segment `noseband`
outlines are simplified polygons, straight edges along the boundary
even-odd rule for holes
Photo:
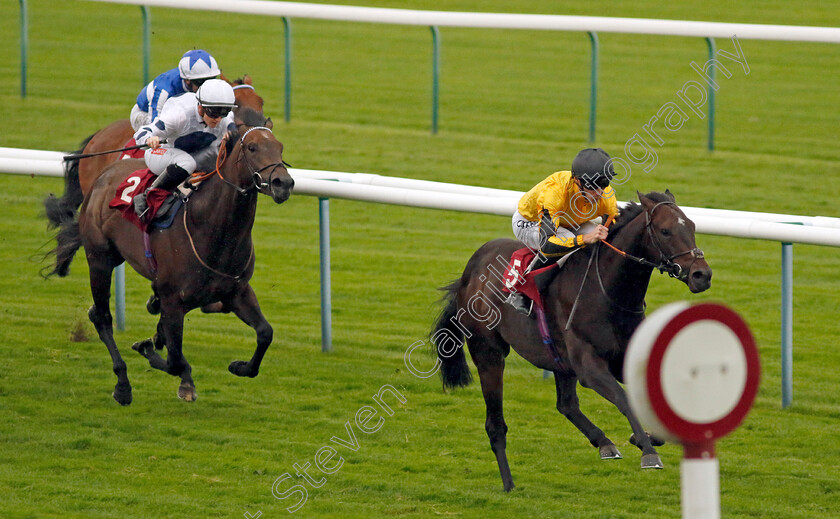
[[[684,281],[688,276],[688,272],[683,270],[681,266],[672,260],[686,254],[691,254],[694,259],[703,259],[704,255],[703,251],[697,247],[670,255],[666,255],[655,233],[651,230],[652,226],[652,218],[653,214],[658,207],[662,205],[677,205],[673,202],[664,201],[658,203],[652,208],[650,212],[645,211],[646,219],[645,227],[651,241],[656,247],[660,254],[659,265],[651,264],[662,272],[666,272],[671,277]]]

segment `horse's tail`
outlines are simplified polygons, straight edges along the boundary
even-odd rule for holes
[[[84,198],[80,184],[79,173],[79,159],[72,159],[74,160],[65,161],[64,166],[65,172],[64,176],[65,182],[65,189],[64,193],[60,198],[51,193],[44,200],[44,204],[48,221],[48,229],[57,228],[66,222],[71,222],[75,217],[76,213]],[[75,154],[81,154],[95,134],[93,134],[83,141],[79,149]]]
[[[45,257],[55,255],[55,265],[52,271],[46,274],[43,272],[50,267],[48,266],[44,268],[41,273],[45,278],[56,274],[60,277],[65,277],[69,272],[70,265],[77,251],[81,247],[82,243],[78,221],[74,219],[63,222],[56,237],[57,244],[56,248],[47,253]]]
[[[456,298],[457,292],[461,286],[460,278],[442,289],[447,293],[442,297],[445,304],[430,333],[431,342],[441,363],[441,377],[444,387],[452,388],[467,386],[472,382],[472,377],[465,357],[463,345],[464,341],[464,332],[455,324],[457,320],[458,306]]]

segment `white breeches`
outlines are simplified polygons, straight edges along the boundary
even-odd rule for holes
[[[540,251],[546,239],[541,235],[540,230],[539,222],[527,220],[517,210],[512,217],[512,227],[514,236],[528,247],[536,251]],[[574,231],[560,226],[556,230],[555,235],[559,237],[572,237],[591,232],[596,228],[596,224],[592,222],[583,222]]]

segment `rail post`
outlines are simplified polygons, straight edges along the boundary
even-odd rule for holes
[[[151,31],[150,27],[151,19],[150,11],[148,6],[140,6],[143,22],[143,40],[142,44],[143,60],[142,80],[144,86],[148,84],[150,73],[150,59],[151,47],[150,45]]]
[[[21,98],[25,98],[27,93],[27,70],[28,48],[28,24],[27,5],[26,0],[19,0],[20,10],[20,42],[21,72]]]
[[[715,123],[714,119],[715,115],[715,91],[712,85],[714,84],[715,74],[714,58],[716,51],[714,39],[710,37],[706,37],[705,39],[707,43],[710,63],[708,72],[710,81],[707,88],[708,94],[708,149],[710,152],[714,150],[714,129]]]
[[[431,133],[435,135],[438,131],[439,90],[440,60],[440,36],[438,27],[434,26],[430,26],[432,36],[433,48],[432,81],[432,110]]]
[[[292,43],[291,24],[288,17],[283,16],[282,20],[284,27],[284,54],[285,58],[284,67],[284,119],[287,124],[290,120],[291,112],[291,68],[292,52],[291,47]]]
[[[596,32],[588,32],[591,44],[591,57],[590,106],[589,129],[589,143],[594,145],[596,134],[597,95],[599,49],[599,41]]]
[[[321,320],[322,352],[331,352],[331,288],[330,265],[330,229],[329,206],[329,198],[323,197],[319,197],[319,221],[320,255],[321,299]]]
[[[792,260],[793,252],[793,243],[782,242],[781,268],[781,367],[782,389],[782,407],[786,409],[792,402],[792,314],[793,264]]]

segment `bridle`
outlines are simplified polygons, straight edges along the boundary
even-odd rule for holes
[[[258,130],[264,130],[273,133],[271,129],[263,126],[249,128],[240,138],[240,156],[245,159],[246,164],[251,172],[253,184],[249,188],[253,188],[258,190],[267,188],[269,184],[262,179],[261,172],[271,168],[268,175],[269,179],[274,170],[278,167],[288,168],[292,167],[282,159],[278,162],[272,163],[255,170],[245,151],[245,147],[244,140],[247,135],[253,131]]]
[[[661,244],[652,230],[652,216],[656,209],[663,205],[677,205],[673,202],[665,201],[656,203],[650,211],[644,211],[646,218],[645,229],[651,242],[657,249],[660,255],[659,262],[653,262],[648,259],[634,256],[619,249],[605,240],[599,242],[590,258],[584,277],[566,324],[566,330],[570,325],[573,317],[589,271],[594,260],[596,267],[596,275],[602,292],[610,304],[628,313],[641,314],[645,313],[645,305],[643,301],[641,308],[635,310],[626,308],[609,296],[603,283],[600,270],[600,244],[602,243],[622,256],[639,264],[658,269],[662,273],[666,273],[671,277],[684,281],[688,278],[688,271],[672,260],[686,254],[691,254],[695,260],[705,258],[702,250],[696,247],[692,249],[676,253],[669,256],[665,253]],[[604,225],[608,226],[612,218]]]
[[[645,227],[651,241],[656,247],[660,255],[659,265],[652,265],[662,272],[667,272],[669,276],[684,281],[688,276],[688,272],[683,270],[681,266],[672,260],[687,254],[691,254],[694,260],[704,258],[704,254],[702,250],[697,247],[667,256],[663,250],[661,243],[652,230],[652,218],[653,214],[658,207],[662,205],[677,205],[673,202],[664,201],[658,203],[652,208],[650,212],[645,211],[646,219],[646,223]]]
[[[283,160],[269,164],[258,169],[254,167],[245,150],[246,149],[244,141],[248,134],[256,130],[264,130],[273,133],[271,129],[263,126],[250,127],[239,139],[239,158],[237,161],[244,159],[251,175],[252,183],[248,186],[244,188],[233,183],[223,177],[221,173],[221,167],[227,157],[227,147],[225,143],[222,143],[217,158],[215,173],[228,185],[241,194],[245,194],[253,190],[259,191],[267,188],[270,184],[264,180],[261,173],[270,168],[269,177],[277,167],[291,168],[291,166]]]
[[[666,273],[671,277],[684,281],[688,276],[688,271],[683,270],[683,268],[673,260],[686,254],[691,254],[695,260],[704,258],[704,254],[702,250],[696,247],[691,249],[669,255],[665,253],[661,244],[656,235],[652,230],[652,217],[657,208],[663,205],[676,205],[674,202],[666,201],[656,203],[652,209],[644,212],[646,218],[645,229],[651,242],[655,246],[659,253],[659,259],[658,263],[650,261],[644,258],[636,257],[618,249],[603,239],[603,243],[626,258],[643,265],[658,269],[662,273]]]

